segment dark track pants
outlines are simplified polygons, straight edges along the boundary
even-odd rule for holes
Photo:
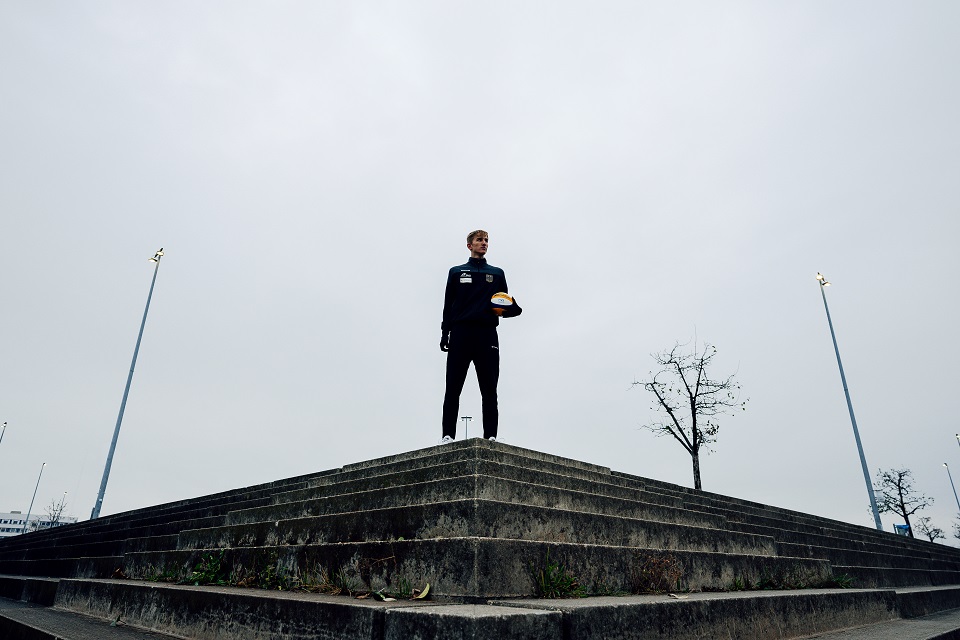
[[[446,388],[443,405],[442,424],[442,435],[455,438],[459,409],[459,400],[470,363],[474,363],[482,399],[482,407],[484,439],[497,436],[498,420],[497,387],[499,375],[499,343],[496,328],[468,326],[452,328],[446,366]]]

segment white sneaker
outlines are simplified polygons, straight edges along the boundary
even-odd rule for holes
[[[454,441],[454,438],[451,437],[447,435],[448,436],[442,436],[444,437],[440,440],[439,444],[446,444],[450,443]]]
[[[491,442],[496,442],[497,440],[497,438],[495,437],[491,437],[487,439]]]

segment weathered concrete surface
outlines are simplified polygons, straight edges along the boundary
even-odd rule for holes
[[[0,597],[31,603],[49,606],[53,604],[59,580],[52,578],[42,578],[0,575]]]
[[[748,640],[776,640],[799,637],[823,631],[898,619],[895,594],[891,591],[838,590],[809,590],[805,591],[707,594],[688,594],[677,600],[667,596],[640,596],[557,601],[523,600],[497,603],[524,608],[540,608],[564,612],[564,637],[579,640],[607,640],[614,637],[620,640],[701,640],[705,638],[724,638]]]
[[[180,550],[203,548],[318,544],[337,542],[358,542],[429,539],[443,537],[475,537],[626,546],[663,549],[777,556],[777,548],[772,537],[726,531],[722,529],[662,522],[645,519],[472,498],[315,516],[190,530],[181,533],[176,546]],[[474,482],[486,484],[487,478],[471,477]]]
[[[141,630],[127,625],[111,626],[109,621],[95,619],[72,612],[56,610],[47,607],[0,598],[0,639],[5,640],[173,640],[172,636]]]
[[[539,633],[571,640],[600,637],[707,638],[787,637],[960,607],[960,551],[859,526],[611,471],[605,467],[477,439],[380,458],[344,467],[193,500],[184,500],[0,542],[0,573],[90,578],[47,582],[0,578],[0,595],[49,602],[55,589],[57,605],[109,619],[113,616],[189,637],[382,640],[388,632],[397,637],[537,638]],[[676,601],[642,597],[485,605],[490,599],[527,598],[535,593],[533,571],[550,560],[561,563],[582,585],[604,591],[628,591],[638,560],[667,553],[684,567],[680,585],[694,589],[719,589],[761,581],[814,584],[842,572],[858,579],[855,586],[927,586],[916,590],[701,593]],[[227,572],[273,570],[290,577],[325,570],[351,569],[359,588],[399,590],[401,584],[430,584],[438,603],[384,603],[221,587],[190,587],[107,578],[119,567],[135,578],[175,569],[186,576],[202,558],[222,552]]]
[[[911,618],[931,615],[933,613],[960,607],[960,586],[953,586],[922,588],[905,588],[897,589],[898,607],[902,617]]]
[[[484,605],[450,605],[426,609],[392,609],[385,614],[384,640],[495,640],[509,638],[521,638],[525,640],[558,640],[563,637],[563,614],[555,611]]]
[[[291,574],[313,567],[324,567],[331,573],[343,568],[356,571],[370,590],[396,589],[396,581],[402,578],[413,584],[431,583],[436,596],[472,602],[499,597],[528,597],[536,594],[532,572],[549,558],[562,564],[585,585],[601,585],[609,589],[629,591],[631,570],[645,555],[659,555],[659,550],[606,545],[537,542],[511,539],[470,537],[395,541],[259,547],[237,547],[222,550],[224,565],[233,572],[274,566]],[[828,580],[832,574],[830,564],[822,560],[676,550],[670,552],[683,566],[682,584],[698,589],[726,589],[737,580],[752,583],[778,575],[798,575],[808,584]],[[171,569],[186,574],[207,555],[221,553],[221,549],[128,554],[123,570],[131,577],[142,578]]]
[[[332,484],[319,488],[282,494],[271,505],[230,512],[226,524],[235,524],[333,514],[368,509],[372,503],[382,508],[472,498],[568,509],[593,513],[615,513],[628,517],[647,518],[659,521],[723,528],[727,520],[720,516],[690,510],[635,489],[608,484],[573,482],[562,476],[486,462],[476,464],[450,463],[387,476]],[[411,498],[411,491],[417,491],[416,498]]]
[[[383,636],[384,612],[395,608],[437,606],[431,603],[361,601],[345,597],[233,588],[198,587],[115,580],[63,580],[57,595],[56,607],[107,620],[115,620],[117,616],[130,625],[197,640],[269,640],[279,638],[329,640],[379,640]]]
[[[960,640],[960,608],[918,618],[894,621],[810,636],[805,640]]]

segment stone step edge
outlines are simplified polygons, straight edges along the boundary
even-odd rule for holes
[[[534,612],[550,613],[549,634],[499,635],[505,640],[536,640],[564,635],[560,629],[593,626],[615,633],[608,623],[637,615],[667,623],[680,621],[687,627],[692,616],[711,619],[712,627],[725,631],[751,607],[768,618],[773,614],[784,620],[794,617],[791,605],[800,601],[819,612],[816,616],[806,615],[806,622],[794,622],[796,633],[775,636],[743,634],[737,637],[754,637],[760,640],[827,632],[846,627],[900,619],[897,591],[889,589],[861,590],[817,589],[793,591],[680,594],[680,600],[664,595],[605,597],[570,600],[492,599],[481,605],[409,602],[385,603],[357,600],[346,597],[266,591],[178,585],[146,585],[114,580],[64,580],[66,594],[58,600],[58,607],[107,620],[119,615],[135,624],[168,633],[189,634],[189,628],[163,629],[150,624],[149,618],[137,618],[134,609],[110,609],[116,601],[133,608],[139,595],[147,600],[140,615],[148,615],[151,607],[170,611],[178,601],[211,601],[219,607],[218,612],[238,607],[247,612],[263,603],[273,611],[302,610],[306,608],[317,613],[310,618],[325,619],[324,610],[334,608],[349,615],[371,619],[373,626],[382,625],[382,635],[374,629],[367,635],[345,636],[343,640],[399,640],[403,633],[437,631],[454,618],[464,625],[484,625],[483,616],[511,617],[501,609],[515,612],[515,621]],[[847,612],[848,618],[818,624],[820,605],[823,599],[835,604],[837,610]],[[95,601],[104,604],[107,609],[90,608]],[[100,598],[88,596],[96,592],[102,593]],[[607,625],[597,625],[606,619]],[[583,636],[570,634],[573,639]]]
[[[746,500],[704,492],[698,493],[678,485],[676,494],[662,494],[657,489],[671,487],[671,484],[602,468],[602,472],[593,471],[595,477],[589,481],[601,486],[608,485],[627,490],[633,490],[653,496],[658,495],[681,500],[681,504],[672,507],[696,513],[708,514],[735,522],[739,520],[734,515],[760,517],[773,522],[781,523],[786,528],[820,527],[835,532],[838,538],[849,536],[851,532],[861,535],[867,535],[873,544],[879,544],[884,537],[878,536],[876,530],[831,519]],[[376,474],[370,477],[337,479],[338,474],[330,474],[325,477],[332,484],[323,485],[323,489],[334,489],[338,486],[377,477],[389,478],[398,474],[456,464],[464,460],[444,462],[442,453],[423,455],[424,459],[429,458],[438,464],[416,469],[386,470],[383,474]],[[524,459],[523,452],[532,451],[504,444],[498,452]],[[483,447],[476,461],[503,465],[510,467],[515,465],[483,457]],[[283,504],[285,493],[300,494],[315,487],[276,494],[274,503]],[[901,537],[887,541],[898,546],[910,544]],[[542,471],[546,479],[557,474],[552,471]],[[361,466],[361,470],[373,470],[376,466]],[[435,447],[418,451],[433,451],[441,448]],[[290,502],[298,502],[304,499],[298,496]],[[650,500],[648,504],[657,504],[656,500]],[[588,471],[577,466],[579,472]],[[691,498],[693,503],[682,503]],[[547,482],[544,486],[556,486]],[[765,512],[760,514],[753,511],[758,510]],[[620,484],[618,479],[627,483]]]
[[[480,438],[472,438],[443,445],[437,445],[350,464],[340,467],[340,471],[351,471],[365,468],[391,464],[433,455],[441,455],[445,452],[471,448],[501,450],[533,460],[542,461],[578,469],[608,474],[612,473],[610,468],[565,457],[538,451],[501,442],[493,442]]]
[[[245,529],[268,527],[287,532],[281,539],[289,538],[289,529],[313,522],[319,523],[349,518],[358,514],[367,514],[374,517],[379,516],[389,522],[394,514],[412,510],[426,511],[467,505],[497,507],[505,513],[522,512],[547,518],[554,517],[560,518],[569,513],[618,525],[620,533],[629,526],[639,530],[649,525],[678,529],[683,532],[711,533],[722,537],[725,541],[736,540],[744,545],[758,548],[754,553],[759,553],[759,548],[766,546],[767,556],[777,556],[775,540],[769,536],[737,532],[715,527],[687,523],[664,521],[606,513],[590,512],[554,507],[507,502],[484,498],[463,498],[440,501],[369,509],[363,511],[343,512],[293,518],[277,521],[268,520],[230,524],[180,531],[181,540],[208,542],[202,539],[204,535],[215,538],[226,533],[241,532]],[[368,540],[344,540],[326,541],[321,544],[339,544],[347,542],[395,542],[397,538]],[[612,542],[582,542],[578,540],[565,541],[570,544],[599,544],[605,546],[626,546]],[[452,536],[429,536],[425,539],[434,539],[442,537],[473,537],[497,539],[490,536],[465,534]],[[188,547],[179,542],[175,550],[208,549],[212,547]],[[507,538],[537,542],[561,542],[536,538]],[[701,549],[668,547],[662,550],[705,551]],[[244,545],[232,543],[227,547],[260,546],[256,544]],[[312,542],[301,544],[318,544]]]
[[[591,599],[546,601],[526,599],[510,600],[490,600],[491,604],[558,611],[564,613],[566,630],[570,637],[584,637],[577,633],[585,627],[603,628],[606,621],[618,620],[633,627],[640,627],[645,619],[661,630],[675,628],[687,632],[699,631],[698,637],[734,637],[767,638],[761,631],[771,631],[774,638],[832,638],[835,632],[861,628],[864,633],[855,635],[858,640],[893,640],[908,637],[914,640],[930,640],[955,636],[940,636],[945,626],[952,632],[960,629],[960,585],[937,587],[902,589],[822,589],[789,591],[688,594],[676,594],[652,597],[635,605],[624,605],[611,598],[595,603]],[[766,623],[785,608],[789,614],[790,600],[810,602],[807,606],[798,606],[796,613],[815,620],[821,617],[833,618],[834,628],[796,628],[803,623],[794,615],[776,620],[772,631]],[[728,606],[735,611],[734,627],[721,626],[722,633],[711,634],[696,626],[698,621],[691,615],[699,605],[701,617],[713,618],[718,625],[724,625],[724,620],[717,610]],[[904,626],[903,622],[941,615],[953,612],[950,623],[928,634],[903,635],[905,629],[923,629],[922,625]],[[872,615],[862,615],[863,611],[853,610],[851,618],[839,619],[835,610],[826,610],[824,603],[836,597],[860,602],[854,609],[872,607]],[[754,628],[750,628],[751,617],[766,613],[766,618],[753,621]],[[927,607],[917,606],[916,600],[922,600],[929,595],[925,604],[938,603]],[[784,605],[778,609],[771,606],[777,599]],[[644,616],[643,608],[656,612]],[[737,625],[743,617],[747,628]],[[836,638],[849,638],[845,633],[839,633]],[[586,633],[586,638],[603,637]],[[807,614],[808,609],[816,611],[815,615]],[[684,603],[691,611],[684,612]],[[669,633],[656,637],[670,637]]]
[[[247,514],[266,513],[281,511],[292,506],[367,495],[375,498],[379,492],[403,490],[428,485],[441,485],[448,481],[481,477],[531,487],[542,487],[548,490],[584,496],[594,496],[624,501],[657,508],[702,515],[718,522],[727,520],[724,516],[688,508],[679,505],[642,499],[647,495],[643,491],[606,483],[592,482],[579,488],[571,488],[555,478],[567,478],[553,474],[545,474],[544,482],[534,482],[529,479],[519,479],[510,472],[517,467],[500,463],[496,468],[505,468],[505,473],[478,473],[472,469],[456,469],[456,465],[449,465],[452,473],[438,477],[425,473],[427,479],[403,478],[401,484],[387,482],[380,486],[364,488],[366,480],[358,482],[348,481],[325,486],[321,492],[318,487],[305,490],[279,494],[271,504],[231,510],[226,517],[228,523],[247,518]],[[439,467],[429,467],[423,471],[435,470]],[[638,497],[625,497],[631,493]],[[265,516],[264,520],[277,519]]]
[[[56,578],[0,574],[0,597],[47,606],[52,606],[60,579]]]

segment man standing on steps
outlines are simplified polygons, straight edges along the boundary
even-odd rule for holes
[[[467,236],[467,245],[470,255],[469,262],[450,268],[447,279],[442,320],[440,349],[447,353],[445,394],[443,404],[441,445],[455,440],[459,408],[459,400],[470,363],[474,363],[482,399],[484,439],[496,440],[498,424],[497,387],[499,374],[499,344],[497,332],[500,317],[515,317],[523,311],[514,301],[501,309],[490,303],[494,294],[509,292],[503,270],[488,264],[485,258],[489,243],[488,232],[476,229]]]

